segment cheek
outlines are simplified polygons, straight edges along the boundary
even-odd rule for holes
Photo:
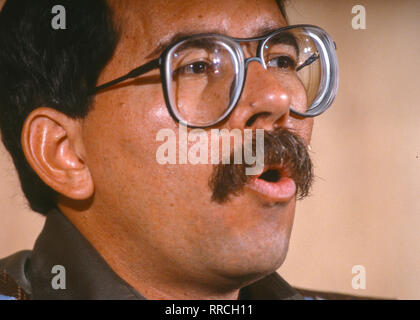
[[[291,99],[291,108],[300,112],[305,112],[308,107],[308,103],[306,91],[302,83],[299,79],[295,79],[297,80],[290,83],[293,83],[288,87],[288,91],[290,95]],[[291,113],[288,122],[288,127],[297,133],[301,137],[302,137],[307,144],[309,144],[311,139],[312,131],[314,120],[313,118],[305,118],[297,116]]]
[[[138,167],[154,159],[151,155],[155,138],[154,132],[160,127],[168,127],[172,122],[160,95],[160,89],[149,90],[147,95],[132,88],[128,89],[117,89],[97,96],[94,107],[84,120],[83,131],[88,166],[92,172],[93,177],[98,180],[97,186],[104,185],[104,180],[109,180],[115,175],[133,174],[133,168]]]
[[[309,145],[311,140],[313,126],[314,122],[314,118],[305,118],[297,117],[293,115],[291,115],[288,120],[288,128],[289,128],[300,136],[306,144],[307,145]]]
[[[314,119],[312,118],[305,118],[307,119],[299,120],[303,122],[301,125],[301,135],[305,141],[307,145],[309,145],[311,140],[312,132],[314,121]]]
[[[295,110],[304,113],[309,108],[308,104],[308,100],[306,90],[303,84],[298,78],[294,78],[294,79],[291,83],[289,90],[291,98],[291,107]]]
[[[191,165],[187,164],[163,165],[159,164],[156,158],[157,150],[164,142],[155,140],[160,129],[169,129],[175,133],[176,137],[175,149],[178,150],[178,127],[167,111],[160,88],[152,90],[149,86],[146,94],[139,90],[129,95],[127,90],[121,90],[121,94],[113,96],[108,93],[106,97],[98,97],[94,110],[88,116],[85,122],[84,131],[88,157],[87,162],[94,179],[97,195],[106,199],[109,204],[116,199],[115,190],[119,190],[120,198],[131,199],[133,207],[146,203],[154,207],[170,207],[174,205],[191,205],[191,197],[205,201],[211,197],[208,185],[208,179],[211,174],[212,165]]]

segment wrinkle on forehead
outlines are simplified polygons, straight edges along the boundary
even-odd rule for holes
[[[161,43],[169,39],[178,32],[201,33],[207,30],[219,30],[219,32],[233,37],[244,38],[256,36],[255,31],[264,27],[280,27],[285,26],[286,22],[280,11],[275,0],[174,0],[170,1],[164,0],[108,0],[114,14],[114,20],[121,30],[123,40],[133,40],[137,45],[131,48],[137,52],[131,52],[130,56],[135,53],[145,57]],[[138,45],[141,40],[141,47]]]

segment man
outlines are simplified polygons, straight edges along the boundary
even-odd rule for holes
[[[294,299],[301,298],[276,272],[286,257],[297,198],[307,196],[312,180],[312,168],[307,150],[314,118],[329,107],[337,92],[337,69],[333,42],[323,30],[309,26],[288,28],[282,2],[273,0],[197,1],[124,0],[60,1],[66,13],[61,28],[53,28],[53,1],[7,0],[0,17],[0,118],[3,142],[13,157],[26,196],[33,209],[47,216],[46,224],[32,251],[21,252],[0,261],[3,283],[2,295],[36,299]],[[180,157],[182,128],[189,134],[195,131],[210,138],[213,129],[232,131],[252,129],[254,146],[258,143],[258,129],[264,129],[264,166],[261,173],[246,175],[249,163],[159,162],[160,132],[164,129],[175,133]],[[187,149],[195,142],[189,139]]]

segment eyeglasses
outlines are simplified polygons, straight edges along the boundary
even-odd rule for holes
[[[128,74],[99,86],[95,89],[95,93],[131,78],[135,78],[159,67],[165,101],[169,112],[174,120],[193,128],[207,128],[218,124],[229,116],[237,104],[241,96],[246,78],[247,65],[253,61],[259,62],[281,85],[291,98],[290,112],[302,117],[316,117],[329,108],[337,94],[338,84],[338,67],[335,43],[325,31],[318,27],[310,25],[295,25],[282,28],[260,37],[241,39],[218,34],[202,34],[186,37],[169,45],[163,52],[160,57],[132,70]],[[246,59],[243,47],[252,48],[253,43],[256,55]]]

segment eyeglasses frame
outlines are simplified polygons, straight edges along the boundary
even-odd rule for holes
[[[331,105],[335,98],[338,88],[338,64],[336,54],[336,45],[327,32],[319,27],[308,24],[300,24],[283,27],[262,36],[249,38],[235,38],[225,35],[213,33],[198,34],[181,38],[168,46],[159,57],[144,64],[132,70],[123,76],[98,86],[94,90],[93,95],[94,95],[105,89],[129,79],[136,78],[149,72],[155,69],[160,69],[160,74],[165,102],[169,113],[174,120],[190,128],[208,128],[216,125],[223,121],[229,116],[236,106],[242,94],[246,78],[248,64],[254,61],[259,62],[266,70],[267,68],[263,53],[265,44],[278,34],[291,29],[302,28],[311,33],[311,38],[318,39],[317,43],[322,54],[328,57],[323,71],[327,76],[324,80],[324,86],[328,89],[314,101],[306,113],[302,113],[295,110],[291,107],[290,112],[301,117],[315,117],[326,111]],[[229,44],[228,49],[234,58],[236,75],[235,93],[225,113],[217,120],[209,124],[203,125],[196,125],[187,123],[176,111],[172,104],[169,94],[169,81],[171,81],[170,55],[185,41],[203,38],[204,37],[216,37],[221,39],[223,44]],[[240,44],[247,42],[256,42],[258,40],[257,55],[246,59]],[[313,55],[303,63],[297,67],[297,71],[306,66],[316,61],[319,57]]]

